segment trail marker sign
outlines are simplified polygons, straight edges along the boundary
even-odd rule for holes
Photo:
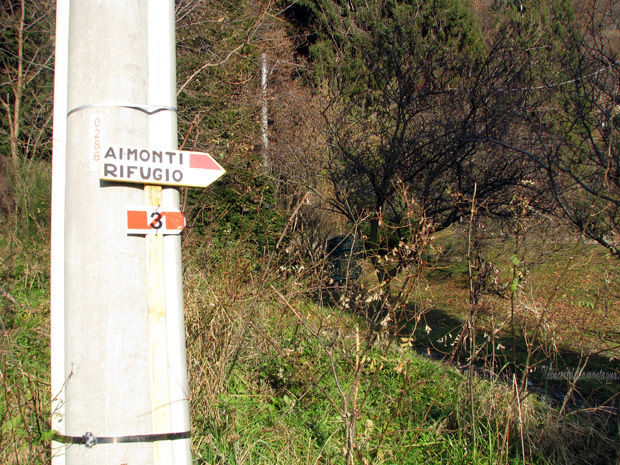
[[[154,207],[129,207],[127,210],[127,234],[180,234],[187,224],[184,216],[179,210],[172,208]]]
[[[209,154],[200,152],[164,150],[112,145],[102,148],[99,163],[100,179],[110,181],[160,185],[205,187],[212,183],[226,172]]]

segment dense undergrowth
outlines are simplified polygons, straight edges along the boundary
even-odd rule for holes
[[[476,264],[466,229],[434,235],[429,230],[415,255],[397,248],[392,252],[418,257],[392,281],[387,294],[364,259],[360,280],[333,283],[322,260],[310,260],[297,252],[282,232],[271,253],[258,253],[251,234],[209,236],[190,230],[185,238],[186,319],[194,458],[197,464],[387,463],[567,463],[615,464],[618,450],[617,265],[598,248],[578,243],[568,235],[566,246],[547,247],[544,238],[558,237],[557,231],[532,230],[526,238],[541,247],[524,247],[517,261],[514,240],[491,233],[479,244]],[[4,211],[0,237],[1,261],[0,415],[1,420],[0,460],[6,464],[48,463],[50,458],[49,315],[49,196],[32,191],[27,206],[17,200],[14,211]],[[481,263],[493,262],[496,269],[485,284]],[[43,176],[48,167],[34,163],[32,177]]]
[[[558,259],[557,268],[533,272],[510,291],[513,249],[508,256],[493,238],[483,249],[500,265],[505,260],[494,287],[492,279],[480,292],[474,309],[470,303],[466,242],[445,239],[428,248],[427,258],[392,281],[390,297],[385,297],[369,265],[358,282],[333,283],[324,273],[324,264],[290,260],[290,254],[271,255],[260,260],[229,252],[242,247],[236,242],[226,245],[204,242],[193,253],[187,268],[187,315],[195,458],[200,463],[616,463],[617,451],[617,418],[614,407],[618,391],[617,348],[596,337],[587,342],[559,334],[551,314],[539,336],[533,335],[538,319],[526,311],[537,289],[547,295],[556,272],[567,266],[565,248],[550,255]],[[607,269],[607,278],[616,265],[588,247],[578,253],[577,262]],[[564,274],[561,289],[587,293],[595,284],[581,288]],[[510,301],[518,307],[513,334],[510,322]],[[568,302],[581,309],[580,303],[563,292],[559,308]],[[568,265],[583,277],[583,269],[572,259]],[[536,252],[532,247],[524,256],[531,261]],[[614,307],[613,293],[609,293],[608,310]],[[575,370],[581,370],[582,380],[575,380]]]
[[[6,176],[7,170],[0,177],[0,185],[7,186],[14,194],[1,210],[0,243],[0,462],[8,464],[48,463],[50,458],[49,447],[50,390],[49,311],[49,264],[50,174],[49,163],[26,160],[20,168],[21,176],[16,180]]]
[[[478,463],[603,464],[616,462],[618,449],[617,395],[618,377],[616,262],[587,245],[574,249],[569,236],[566,248],[526,248],[517,262],[510,238],[497,239],[491,234],[479,250],[497,266],[496,278],[477,287],[482,262],[468,269],[473,257],[462,230],[436,237],[429,232],[415,259],[390,284],[390,294],[378,283],[371,266],[362,259],[362,277],[357,281],[333,283],[322,260],[310,260],[297,252],[282,232],[271,253],[258,253],[251,233],[211,238],[190,230],[185,238],[186,322],[190,379],[194,461],[198,464]],[[49,463],[50,413],[49,360],[49,249],[48,196],[41,195],[36,216],[4,212],[0,242],[2,264],[0,416],[1,422],[0,462],[10,464]],[[33,176],[46,171],[45,165],[32,165]],[[541,243],[546,234],[539,230],[529,233]],[[477,293],[474,305],[471,299],[472,282]],[[17,212],[33,210],[17,204]]]

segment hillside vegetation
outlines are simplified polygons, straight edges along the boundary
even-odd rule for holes
[[[620,88],[620,2],[615,0],[489,1],[441,0],[256,2],[177,0],[179,146],[211,153],[227,170],[226,176],[207,189],[182,188],[182,207],[189,226],[183,233],[186,326],[194,461],[198,464],[618,464],[620,415],[620,227]],[[0,464],[41,464],[50,462],[49,307],[49,260],[54,3],[40,0],[0,6],[0,357]]]

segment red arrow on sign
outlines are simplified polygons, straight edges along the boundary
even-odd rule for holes
[[[180,234],[186,225],[185,218],[181,212],[175,209],[166,208],[164,212],[161,207],[130,207],[127,211],[127,234]]]
[[[99,159],[100,179],[117,182],[127,182],[151,185],[164,185],[206,187],[225,173],[224,169],[209,153],[131,147],[122,145],[111,145],[101,150]]]

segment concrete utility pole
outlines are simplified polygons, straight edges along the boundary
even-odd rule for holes
[[[52,163],[53,180],[52,187],[52,215],[53,219],[51,227],[51,274],[53,278],[51,284],[51,350],[53,354],[51,366],[52,415],[51,420],[51,428],[60,434],[64,434],[64,319],[64,223],[66,146],[68,43],[69,0],[56,0],[56,33],[55,60]],[[63,444],[52,442],[52,465],[61,465],[65,464]]]
[[[60,434],[54,444],[54,464],[83,465],[179,465],[191,464],[189,411],[185,349],[180,236],[127,235],[127,208],[133,205],[153,205],[165,209],[178,208],[179,197],[177,189],[100,180],[99,161],[108,146],[176,148],[176,106],[174,2],[161,0],[108,1],[102,0],[58,0],[59,16],[57,54],[62,58],[62,32],[68,28],[68,61],[57,60],[54,133],[54,185],[52,257],[52,394],[55,399],[53,425]],[[58,234],[64,234],[64,243],[59,243]]]

